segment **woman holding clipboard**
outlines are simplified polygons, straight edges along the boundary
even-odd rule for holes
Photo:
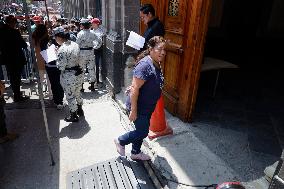
[[[47,28],[44,24],[39,24],[36,28],[32,35],[34,44],[35,46],[36,56],[38,68],[40,73],[45,69],[47,73],[51,85],[51,89],[53,96],[53,100],[58,110],[62,109],[64,107],[63,104],[64,92],[62,87],[60,83],[60,71],[57,67],[56,64],[56,60],[54,60],[50,62],[46,62],[40,53],[41,52],[48,49],[48,46],[50,39]]]

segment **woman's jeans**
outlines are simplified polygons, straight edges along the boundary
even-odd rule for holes
[[[134,154],[138,154],[141,152],[141,148],[143,141],[143,139],[147,137],[148,135],[150,123],[151,114],[149,115],[137,115],[137,119],[134,121],[135,129],[134,131],[131,131],[119,137],[118,139],[121,145],[124,146],[129,144],[132,143],[132,148],[131,153]]]

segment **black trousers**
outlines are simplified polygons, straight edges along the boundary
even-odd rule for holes
[[[3,97],[0,97],[0,137],[6,136],[7,135],[7,131],[5,119],[5,114],[4,109],[5,101]]]
[[[58,105],[59,104],[63,104],[64,92],[62,87],[60,83],[60,74],[61,74],[60,70],[56,67],[47,67],[46,65],[46,71],[48,75],[51,86],[51,88],[53,95],[53,99],[54,103]]]
[[[102,79],[105,79],[106,75],[106,69],[104,63],[103,65],[102,56],[103,52],[102,48],[98,49],[95,49],[94,52],[95,56],[96,70],[96,81],[99,82],[100,70],[100,66],[101,68],[101,73]]]
[[[20,98],[21,94],[20,90],[21,80],[21,75],[23,67],[24,66],[16,66],[6,65],[7,74],[8,74],[10,80],[12,91],[13,89],[14,99]]]

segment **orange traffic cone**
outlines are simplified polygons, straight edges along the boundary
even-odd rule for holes
[[[148,136],[149,139],[151,140],[158,137],[168,135],[173,134],[173,130],[169,127],[167,125],[165,117],[164,106],[164,100],[162,94],[160,98],[158,101],[154,111],[152,114],[150,122],[150,130]]]

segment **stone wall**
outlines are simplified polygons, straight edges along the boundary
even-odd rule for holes
[[[109,33],[106,39],[104,55],[107,66],[108,74],[108,79],[106,79],[110,82],[110,86],[113,86],[113,93],[119,93],[124,85],[124,75],[123,71],[125,67],[125,62],[129,56],[135,56],[137,52],[133,49],[126,46],[125,43],[130,33],[126,31],[132,31],[139,32],[139,13],[140,1],[130,0],[102,0],[102,18],[103,24],[106,28]]]
[[[124,75],[123,71],[125,67],[125,62],[129,56],[136,56],[137,51],[133,49],[126,46],[125,43],[128,37],[129,33],[128,31],[132,31],[139,32],[139,14],[140,0],[62,0],[64,11],[65,17],[69,18],[74,17],[85,17],[88,15],[95,15],[97,11],[98,7],[95,6],[102,4],[100,8],[101,12],[102,24],[107,30],[108,34],[106,37],[104,45],[104,52],[103,61],[106,65],[107,72],[107,77],[106,81],[108,81],[110,86],[112,86],[114,93],[119,93],[124,85]]]
[[[82,17],[86,17],[89,15],[94,15],[92,16],[100,17],[101,15],[101,0],[62,0],[64,11],[64,16],[67,18],[78,17],[78,18]]]

